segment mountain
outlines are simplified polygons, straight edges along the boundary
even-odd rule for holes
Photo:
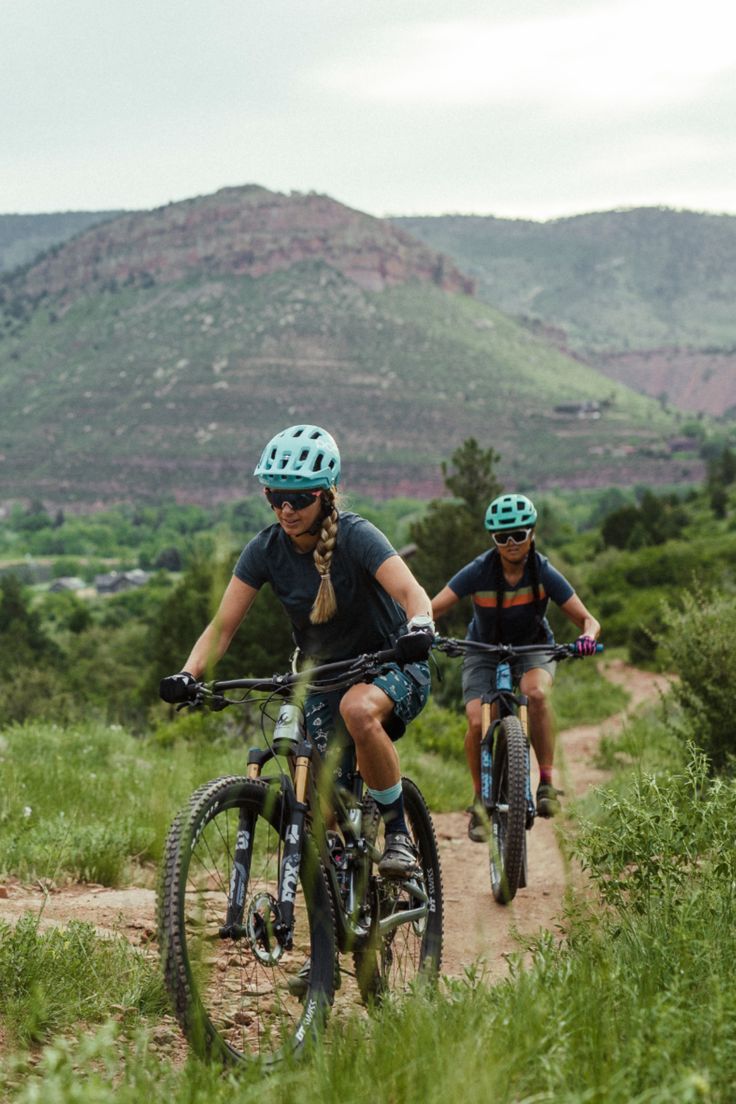
[[[345,455],[345,488],[383,497],[397,494],[430,495],[442,490],[439,464],[471,434],[502,454],[505,479],[529,487],[698,479],[703,468],[695,450],[673,452],[677,421],[657,404],[611,381],[474,297],[472,281],[447,258],[398,228],[319,195],[283,195],[248,185],[116,219],[88,229],[0,282],[0,499],[39,496],[48,504],[97,503],[167,496],[194,503],[239,498],[255,489],[250,475],[265,440],[284,426],[302,421],[324,424],[336,435]]]
[[[654,208],[645,208],[584,215],[544,222],[465,216],[399,218],[392,221],[436,249],[444,251],[476,281],[478,297],[499,309],[540,328],[563,349],[571,351],[612,378],[686,410],[722,415],[736,405],[736,217]]]
[[[66,212],[42,214],[0,214],[0,273],[6,272],[30,262],[39,254],[66,241],[71,237],[89,227],[117,216],[121,212]]]

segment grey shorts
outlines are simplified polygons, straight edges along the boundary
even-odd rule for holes
[[[464,656],[462,667],[462,687],[464,705],[495,689],[495,679],[498,660],[491,654],[471,653]],[[515,658],[511,665],[513,681],[518,681],[525,672],[534,669],[543,669],[554,679],[557,662],[550,660],[548,653],[541,651],[537,653],[529,653]]]

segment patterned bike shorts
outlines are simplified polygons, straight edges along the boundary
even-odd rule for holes
[[[393,663],[385,665],[379,674],[370,681],[387,695],[394,704],[393,712],[383,724],[393,742],[404,734],[407,724],[417,716],[428,700],[431,680],[428,662],[415,662],[402,667]],[[328,737],[335,735],[342,744],[352,743],[340,715],[339,708],[340,701],[347,689],[325,693],[310,694],[305,703],[305,720],[308,733],[322,755],[326,751]]]

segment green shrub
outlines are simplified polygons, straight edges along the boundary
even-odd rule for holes
[[[732,768],[736,751],[733,719],[736,714],[736,597],[728,595],[711,597],[701,592],[684,595],[681,610],[664,610],[665,634],[663,648],[668,664],[678,677],[673,692],[682,709],[683,717],[679,732],[684,740],[690,740],[707,754],[714,772]]]
[[[707,758],[694,749],[684,768],[665,775],[650,773],[635,774],[627,793],[604,791],[601,798],[605,814],[601,822],[586,824],[575,848],[605,902],[622,914],[663,913],[694,892],[704,892],[710,880],[730,882],[736,873],[736,854],[732,847],[733,825],[736,814],[736,789],[732,784],[709,779]]]

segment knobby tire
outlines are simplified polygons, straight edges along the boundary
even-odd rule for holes
[[[502,719],[497,731],[493,754],[490,873],[493,896],[498,903],[506,905],[513,899],[519,887],[525,883],[526,833],[526,739],[520,720],[513,715]]]
[[[165,849],[158,895],[158,933],[165,982],[176,1016],[193,1050],[204,1059],[228,1064],[258,1061],[268,1066],[301,1049],[321,1031],[334,993],[335,932],[331,901],[325,876],[310,836],[305,838],[296,892],[293,950],[279,952],[267,925],[278,896],[278,874],[287,817],[280,790],[261,781],[232,776],[210,781],[198,789],[171,826]],[[221,938],[220,931],[228,910],[236,834],[245,824],[253,833],[253,849],[242,920],[249,933],[238,938]],[[288,979],[299,972],[309,957],[312,961],[306,994],[297,997],[289,991]]]

